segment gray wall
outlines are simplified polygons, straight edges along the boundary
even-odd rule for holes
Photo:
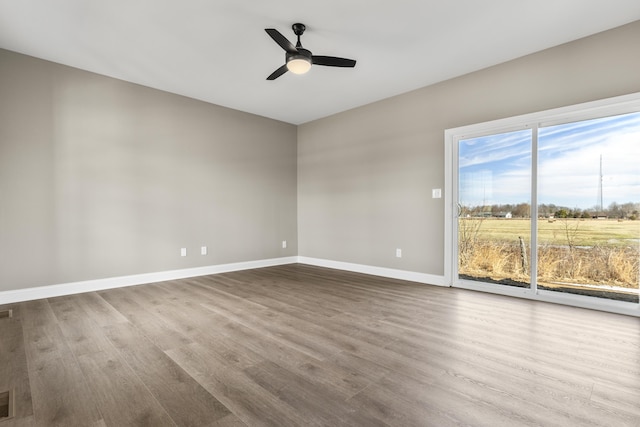
[[[14,53],[0,49],[0,291],[92,279],[297,255],[296,173],[296,126],[177,96]],[[200,245],[209,246],[209,255],[199,255]],[[179,257],[179,248],[188,247],[188,257]],[[281,240],[288,240],[288,249],[281,249]]]
[[[444,129],[640,91],[640,21],[628,25],[438,84],[299,126],[298,131],[298,219],[299,255],[310,257],[405,270],[435,275],[444,275],[444,199],[431,199],[431,189],[444,187]],[[395,248],[402,248],[403,258],[395,258]]]
[[[444,188],[444,130],[453,127],[640,91],[639,22],[461,77],[297,127],[0,50],[0,291],[84,280],[295,255],[399,269],[435,275],[443,275],[444,199],[431,199],[431,188]],[[209,245],[209,256],[198,255],[200,245]],[[190,249],[188,258],[179,257],[179,247]],[[395,248],[403,249],[403,259],[395,258]],[[288,240],[288,250],[281,249],[281,240]]]

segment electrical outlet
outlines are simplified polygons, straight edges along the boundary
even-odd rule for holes
[[[208,251],[207,246],[201,246],[201,255],[207,255]]]
[[[401,258],[402,256],[402,249],[398,248],[396,250],[396,256],[397,258]]]
[[[284,240],[282,242],[282,248],[285,249],[287,248],[287,242],[288,241]]]
[[[180,254],[182,257],[186,257],[187,255],[187,248],[181,248],[180,250]]]

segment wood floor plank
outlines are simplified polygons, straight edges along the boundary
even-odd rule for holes
[[[175,426],[176,424],[160,404],[153,396],[131,368],[114,352],[100,352],[87,354],[79,357],[79,364],[85,375],[96,398],[97,405],[101,412],[107,425],[116,426]]]
[[[247,427],[247,425],[234,414],[231,414],[219,420],[218,420],[211,425],[211,427]]]
[[[490,419],[478,417],[476,421],[471,423],[465,423],[457,416],[453,416],[437,407],[437,402],[453,396],[441,396],[434,392],[432,398],[436,402],[429,405],[414,405],[398,397],[396,393],[377,384],[373,384],[352,397],[347,403],[358,411],[371,414],[391,426],[447,427],[452,426],[497,426],[495,418]],[[463,407],[458,406],[457,411],[464,411]],[[394,402],[390,406],[389,402]]]
[[[567,425],[596,426],[610,421],[609,417],[604,417],[590,410],[588,398],[579,394],[570,394],[557,389],[550,385],[533,382],[528,378],[513,376],[504,370],[496,369],[489,369],[479,364],[462,361],[452,362],[445,375],[436,382],[434,386],[463,393],[467,399],[477,402],[484,407],[491,406],[504,410],[510,406],[502,402],[499,406],[495,403],[508,401],[511,403],[511,414],[516,414],[534,425],[562,426]],[[406,380],[402,385],[406,387],[412,381]],[[415,390],[411,390],[411,397],[416,398]],[[381,380],[382,385],[389,384]]]
[[[241,345],[256,354],[261,355],[264,359],[269,360],[284,366],[294,366],[311,361],[318,361],[316,358],[290,345],[286,340],[282,340],[277,337],[266,336],[255,330],[239,323],[232,322],[224,326],[221,331],[229,340]]]
[[[67,344],[64,336],[46,299],[22,304],[24,320],[33,319],[25,322],[24,329],[25,348],[27,356],[35,422],[39,426],[92,425],[100,421],[102,417],[96,406],[88,385],[75,357]]]
[[[189,338],[185,336],[155,314],[154,308],[163,303],[156,300],[152,303],[147,300],[144,296],[140,296],[140,290],[136,291],[136,287],[131,287],[107,294],[106,300],[117,310],[136,325],[137,330],[141,331],[144,335],[148,339],[161,349],[167,349],[187,344],[191,342]]]
[[[279,341],[269,339],[254,331],[239,324],[227,324],[220,331],[202,330],[191,337],[211,353],[216,353],[227,361],[233,368],[242,370],[269,360],[314,383],[321,384],[346,399],[361,390],[377,377],[345,364],[323,362],[283,345]],[[377,365],[377,374],[385,370]],[[361,360],[360,364],[366,362]]]
[[[434,364],[446,370],[453,363],[467,362],[507,371],[516,376],[521,375],[531,379],[535,379],[537,384],[542,381],[550,386],[562,388],[572,395],[578,394],[586,398],[591,392],[593,381],[587,376],[567,373],[565,368],[560,369],[554,364],[539,364],[535,353],[513,353],[512,349],[516,346],[510,345],[509,338],[485,340],[478,340],[477,336],[466,336],[462,334],[451,334],[444,331],[430,331],[422,330],[418,332],[412,331],[404,333],[404,337],[390,344],[386,348],[409,357],[419,356],[432,358]],[[491,342],[502,342],[496,346]]]
[[[404,329],[407,339],[400,339],[394,344],[398,350],[403,348],[404,353],[419,351],[423,353],[429,350],[417,348],[429,342],[429,349],[451,349],[457,354],[465,354],[470,352],[489,358],[499,358],[506,362],[510,361],[527,360],[543,371],[557,371],[558,360],[570,360],[574,362],[562,369],[563,377],[582,378],[590,384],[595,380],[604,381],[609,378],[611,373],[615,373],[617,382],[621,381],[629,387],[640,386],[639,366],[624,361],[625,355],[618,360],[603,360],[582,351],[585,343],[577,345],[569,336],[559,340],[549,340],[535,333],[529,334],[536,337],[535,341],[523,341],[521,337],[516,335],[511,336],[501,327],[489,332],[471,328],[467,331],[464,324],[456,329],[455,340],[438,330],[430,330],[428,326],[419,330],[414,328],[401,328],[397,331],[401,334]]]
[[[135,326],[128,324],[116,324],[105,327],[107,336],[119,351],[121,356],[134,371],[174,421],[181,425],[198,426],[207,425],[229,414],[229,410],[209,393],[161,350],[145,337]]]
[[[386,423],[371,414],[364,412],[353,412],[348,404],[323,387],[319,387],[300,376],[271,362],[265,362],[245,370],[248,376],[255,382],[295,409],[310,423],[329,426],[352,426],[356,425],[377,426],[386,426]]]
[[[115,323],[123,322],[124,324],[129,320],[112,306],[105,301],[100,295],[94,292],[90,292],[76,295],[73,296],[78,305],[82,307],[89,318],[93,320],[97,325],[103,327]]]
[[[540,349],[542,354],[550,360],[570,358],[573,360],[582,359],[578,365],[591,366],[603,372],[609,364],[616,372],[622,368],[631,373],[637,373],[640,369],[640,364],[633,353],[619,353],[617,344],[604,342],[597,337],[582,338],[567,334],[568,332],[558,333],[552,322],[543,320],[537,322],[537,327],[524,334],[509,334],[509,325],[504,322],[496,322],[490,326],[464,318],[458,321],[455,328],[456,341],[464,341],[469,343],[474,347],[491,348],[500,348],[500,351],[507,351],[511,348],[518,349],[527,347],[531,348],[531,338],[535,337],[536,348]],[[397,316],[389,316],[381,321],[403,328],[409,334],[440,334],[445,338],[444,332],[448,330],[450,325],[437,320],[426,323],[417,323],[412,319],[402,319]],[[633,343],[625,343],[622,347],[633,346]],[[615,358],[604,356],[616,354]],[[523,324],[522,329],[529,328]]]
[[[77,297],[70,296],[49,299],[49,304],[53,313],[56,317],[60,329],[65,337],[69,347],[76,357],[84,354],[108,351],[113,347],[102,331],[101,327],[95,323],[83,308]]]
[[[609,425],[628,426],[635,422],[632,417],[625,414],[591,410],[595,406],[577,398],[563,406],[561,402],[554,402],[554,406],[548,405],[551,400],[545,392],[538,389],[538,393],[531,393],[516,387],[522,383],[509,383],[501,382],[498,388],[495,382],[477,374],[471,375],[458,374],[444,376],[433,386],[448,390],[455,394],[455,401],[467,401],[472,403],[472,408],[488,408],[494,413],[507,419],[506,425],[556,426],[563,427],[568,425],[593,426]]]
[[[271,321],[276,314],[264,311],[256,313],[256,311],[250,312],[243,310],[234,311],[225,306],[209,304],[203,304],[203,306],[215,313],[222,314],[230,319],[247,327],[258,331],[263,334],[267,335],[274,339],[278,339],[306,354],[319,360],[321,360],[340,351],[340,348],[326,341],[320,342],[294,328]]]
[[[234,283],[233,286],[225,286],[225,291],[249,300],[260,303],[258,297],[268,298],[272,296],[276,296],[276,298],[270,298],[278,303],[302,309],[306,309],[317,314],[320,312],[324,315],[329,317],[335,315],[340,314],[345,300],[338,300],[335,295],[331,295],[331,298],[336,298],[335,303],[326,297],[321,299],[309,292],[310,288],[302,286],[292,286],[289,284],[284,285],[280,283],[282,277],[278,280],[261,281],[258,275],[252,275],[249,282],[239,283]],[[289,295],[286,299],[278,299],[277,296],[282,293]],[[196,280],[195,282],[206,287],[206,283]],[[252,284],[247,287],[247,283]]]
[[[119,288],[106,291],[102,291],[97,294],[112,307],[130,323],[137,324],[148,322],[153,316],[148,307],[140,304],[131,298],[132,294],[131,290],[124,288]],[[112,323],[109,323],[105,326],[108,326]]]
[[[640,421],[640,399],[638,399],[638,393],[623,387],[607,384],[595,383],[591,397],[591,401],[603,406],[609,407],[616,411],[621,411],[637,417]]]
[[[307,425],[316,425],[302,417],[297,411],[257,384],[246,376],[244,372],[231,369],[226,360],[214,354],[210,354],[206,349],[196,343],[180,348],[167,351],[167,353],[175,362],[181,366],[215,397],[222,402],[241,420],[251,426],[264,426],[285,427]]]
[[[17,312],[20,313],[23,326],[25,329],[41,327],[42,326],[46,327],[57,323],[57,319],[46,299],[42,299],[40,300],[28,301],[17,304]]]

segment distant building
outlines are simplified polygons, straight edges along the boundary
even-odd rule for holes
[[[506,219],[512,218],[512,213],[510,212],[499,212],[494,215],[494,217],[499,218],[508,218]]]

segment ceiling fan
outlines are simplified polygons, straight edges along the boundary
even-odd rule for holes
[[[319,65],[337,67],[354,67],[356,63],[355,60],[329,56],[321,56],[313,55],[312,52],[302,47],[300,39],[306,28],[304,24],[296,23],[292,25],[293,33],[297,36],[297,42],[295,46],[277,30],[270,28],[265,30],[277,44],[285,50],[285,64],[268,76],[266,80],[274,80],[289,71],[295,74],[303,74],[310,70],[312,64]]]

